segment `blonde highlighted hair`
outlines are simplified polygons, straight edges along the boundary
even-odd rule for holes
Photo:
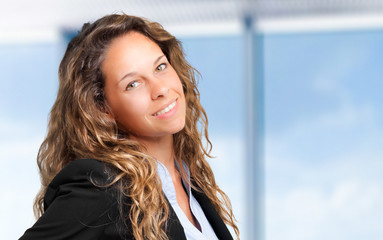
[[[157,164],[153,158],[146,153],[144,147],[134,140],[129,139],[129,134],[118,129],[117,123],[108,117],[106,112],[109,108],[104,95],[104,78],[101,67],[105,53],[112,40],[132,31],[138,32],[146,36],[159,46],[177,73],[182,83],[186,101],[186,120],[184,129],[174,135],[174,149],[177,161],[183,160],[189,167],[191,176],[195,183],[207,196],[225,223],[232,227],[239,239],[239,233],[228,197],[217,185],[211,169],[204,157],[210,157],[211,144],[208,137],[206,114],[199,101],[199,94],[195,77],[196,70],[185,60],[181,44],[176,38],[169,33],[159,24],[142,18],[126,15],[113,14],[104,17],[92,23],[85,24],[77,36],[70,41],[59,68],[59,88],[56,100],[51,110],[47,136],[40,147],[37,159],[40,172],[42,187],[36,198],[34,205],[34,211],[37,218],[44,213],[43,199],[48,186],[55,175],[70,162],[79,158],[92,158],[105,162],[114,169],[111,184],[115,184],[122,195],[131,199],[129,205],[130,211],[124,211],[124,207],[127,203],[120,199],[120,214],[124,222],[130,222],[133,234],[136,239],[167,239],[165,229],[169,208],[156,173]],[[207,147],[202,142],[202,136],[206,137]]]

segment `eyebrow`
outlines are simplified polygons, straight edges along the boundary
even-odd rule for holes
[[[126,78],[131,77],[137,75],[137,72],[131,72],[127,74],[122,77],[119,82],[120,82]],[[154,66],[164,57],[166,56],[164,54],[160,56],[153,62],[153,66]]]
[[[164,55],[159,56],[154,62],[153,65],[154,66],[164,57],[166,56]]]

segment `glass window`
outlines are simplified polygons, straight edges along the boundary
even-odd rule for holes
[[[383,234],[383,177],[381,173],[383,169],[383,111],[381,105],[383,101],[383,67],[383,31],[341,31],[331,32],[288,34],[265,34],[264,39],[265,150],[266,240],[289,239],[300,240],[347,239],[380,239]]]

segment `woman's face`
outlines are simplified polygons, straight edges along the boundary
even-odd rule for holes
[[[155,138],[172,135],[182,130],[185,124],[185,99],[181,82],[177,74],[158,45],[147,37],[137,32],[130,32],[112,41],[106,52],[104,60],[102,64],[102,69],[105,79],[105,92],[106,100],[111,108],[110,115],[114,118],[121,129],[128,132],[137,139],[148,140]]]

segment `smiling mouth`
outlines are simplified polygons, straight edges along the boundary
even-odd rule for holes
[[[162,110],[157,112],[158,113],[153,114],[153,116],[158,116],[166,113],[172,110],[176,105],[176,100],[170,104]]]

